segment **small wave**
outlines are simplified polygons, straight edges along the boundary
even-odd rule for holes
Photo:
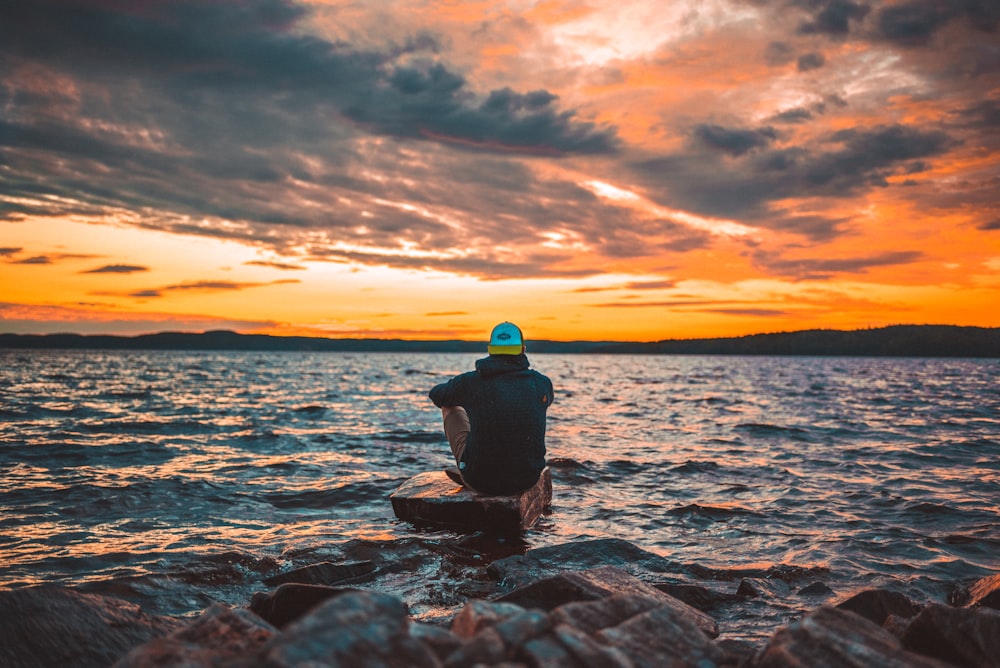
[[[390,491],[381,486],[368,483],[357,483],[344,485],[333,489],[310,490],[298,492],[274,493],[264,495],[265,500],[276,508],[287,509],[299,508],[322,509],[344,506],[350,507],[376,501],[385,501]],[[396,488],[393,482],[392,489]]]
[[[921,502],[906,506],[904,510],[928,515],[957,514],[955,509],[945,505],[926,502]]]
[[[670,469],[671,472],[688,474],[691,473],[704,473],[712,471],[716,471],[720,468],[719,464],[713,461],[703,461],[689,460],[683,464],[677,465]]]
[[[712,506],[693,503],[667,510],[667,514],[678,516],[683,515],[690,515],[718,520],[741,516],[760,517],[764,517],[761,513],[737,506]]]
[[[789,427],[767,423],[741,423],[735,426],[735,430],[745,433],[751,436],[763,437],[772,436],[786,436],[798,441],[807,441],[811,440],[809,432],[801,428],[795,427]]]
[[[323,413],[327,410],[325,406],[311,404],[309,405],[299,406],[292,409],[295,413],[304,413],[314,415]]]
[[[403,443],[441,443],[445,441],[445,437],[443,432],[435,431],[393,431],[380,434],[374,437],[378,440]]]

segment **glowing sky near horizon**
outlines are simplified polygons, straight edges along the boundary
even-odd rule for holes
[[[134,333],[170,330],[419,338],[479,338],[498,320],[515,320],[530,338],[649,340],[814,328],[852,328],[901,323],[1000,326],[1000,8],[993,2],[807,0],[591,1],[245,0],[227,1],[36,0],[0,4],[0,332]]]

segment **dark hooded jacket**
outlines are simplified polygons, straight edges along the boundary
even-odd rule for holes
[[[527,358],[523,353],[519,355],[493,355],[476,361],[476,370],[459,375],[431,389],[429,396],[438,407],[461,406],[469,413],[470,429],[463,458],[463,478],[478,492],[494,495],[518,493],[534,485],[545,465],[545,448],[546,410],[553,400],[553,387],[549,378],[531,369]]]

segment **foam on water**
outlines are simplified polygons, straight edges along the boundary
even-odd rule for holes
[[[541,547],[584,537],[625,539],[664,556],[716,574],[784,568],[821,578],[836,590],[903,582],[912,596],[943,599],[955,585],[1000,569],[1000,364],[995,360],[537,355],[530,359],[557,387],[547,436],[555,486],[554,510],[525,536],[526,547]],[[475,355],[172,352],[0,351],[0,555],[0,587],[99,581],[163,597],[165,573],[199,582],[205,595],[188,601],[193,611],[257,570],[310,551],[367,539],[406,540],[421,534],[394,518],[387,496],[409,475],[448,464],[448,448],[440,430],[440,415],[425,396],[431,385],[472,367]]]

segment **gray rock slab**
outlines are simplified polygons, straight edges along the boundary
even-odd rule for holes
[[[552,483],[550,470],[545,468],[536,485],[517,496],[493,496],[481,495],[451,480],[443,470],[424,472],[404,482],[389,498],[397,518],[419,525],[433,525],[471,531],[489,531],[499,533],[518,533],[532,526],[552,500]]]

